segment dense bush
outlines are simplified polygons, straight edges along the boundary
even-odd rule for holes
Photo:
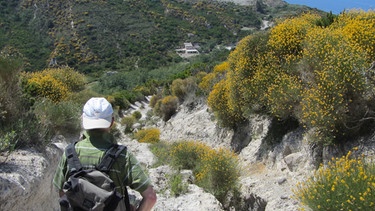
[[[170,151],[170,155],[172,158],[172,165],[181,169],[191,169],[196,177],[196,183],[207,191],[211,193],[223,204],[227,204],[227,200],[231,200],[228,194],[234,192],[238,187],[238,179],[240,175],[240,170],[238,164],[238,157],[232,152],[223,148],[216,150],[202,143],[193,141],[183,141],[172,144]]]
[[[24,92],[29,94],[30,97],[44,97],[48,98],[54,102],[59,102],[64,100],[68,97],[70,93],[79,91],[83,90],[85,83],[85,77],[77,72],[70,68],[58,68],[54,69],[46,69],[40,72],[28,73],[22,73],[23,81],[23,86]]]
[[[86,78],[83,74],[79,73],[73,69],[68,67],[63,67],[65,68],[49,68],[42,71],[43,75],[50,75],[54,78],[63,83],[68,87],[69,91],[73,92],[77,92],[83,90],[86,83]]]
[[[177,97],[181,102],[185,100],[186,97],[190,94],[194,95],[196,91],[198,86],[196,82],[194,77],[189,77],[185,79],[177,79],[172,82],[171,89],[172,94]]]
[[[22,70],[22,64],[19,59],[16,58],[9,55],[5,55],[1,54],[0,57],[0,129],[0,151],[11,151],[19,146],[32,145],[40,145],[48,137],[46,128],[44,128],[39,124],[29,106],[28,100],[24,98],[21,87],[20,80],[20,73]]]
[[[174,196],[177,197],[188,192],[188,184],[187,182],[182,180],[183,178],[181,174],[179,173],[172,173],[174,174],[170,175],[168,179],[169,179],[170,183],[171,191]]]
[[[355,48],[359,48],[366,53],[365,58],[367,62],[373,62],[375,55],[375,49],[372,44],[375,43],[375,37],[371,35],[375,33],[374,21],[375,15],[375,11],[370,11],[366,12],[360,10],[352,12],[348,12],[341,14],[337,17],[337,21],[332,24],[332,28],[337,29],[342,29],[343,34],[349,41],[351,46]]]
[[[203,187],[210,192],[214,194],[217,199],[223,204],[228,204],[228,193],[231,193],[238,188],[238,179],[240,175],[240,170],[239,168],[237,155],[230,151],[221,147],[220,149],[216,150],[212,149],[204,152],[204,154],[200,156],[200,166],[198,171],[196,175],[197,184]]]
[[[175,96],[170,96],[170,95],[163,98],[158,101],[157,102],[153,109],[155,114],[156,114],[159,116],[161,116],[164,121],[168,121],[177,111],[178,105],[179,105],[178,98]]]
[[[291,118],[296,119],[308,129],[315,132],[313,141],[328,144],[341,138],[355,135],[366,128],[366,124],[373,122],[371,116],[375,110],[370,106],[374,95],[374,76],[369,71],[370,64],[373,60],[374,52],[372,45],[373,37],[368,34],[374,31],[373,23],[375,12],[371,11],[367,12],[349,11],[329,20],[332,21],[321,27],[322,16],[314,14],[306,14],[281,21],[267,33],[255,34],[242,39],[236,48],[229,56],[227,60],[229,65],[222,74],[215,70],[203,78],[200,88],[211,91],[208,97],[208,104],[225,127],[235,127],[237,123],[242,121],[253,113],[262,113],[283,120]]]
[[[236,49],[229,55],[228,59],[229,67],[227,76],[228,96],[228,104],[231,109],[236,111],[239,116],[248,116],[249,113],[262,111],[266,104],[265,93],[268,87],[272,82],[275,76],[274,75],[279,71],[276,64],[268,65],[271,58],[268,52],[267,41],[268,33],[258,33],[242,39]]]
[[[148,128],[146,129],[142,129],[136,132],[134,135],[137,140],[142,143],[155,143],[159,142],[160,138],[160,130],[156,128]]]
[[[157,166],[165,165],[165,163],[171,163],[172,161],[172,159],[170,155],[170,151],[171,147],[170,143],[164,141],[160,141],[158,142],[153,144],[149,146],[151,151],[155,156],[157,158],[155,164],[154,162],[154,166],[159,167]]]
[[[209,95],[207,101],[207,103],[214,112],[215,116],[218,118],[219,122],[222,126],[233,128],[234,128],[240,123],[244,121],[244,118],[242,117],[242,113],[239,112],[239,110],[234,110],[233,107],[230,107],[229,102],[229,95],[228,84],[226,80],[223,80],[214,85],[213,89]]]
[[[81,128],[80,124],[81,122],[80,118],[81,114],[82,105],[68,101],[62,101],[57,103],[53,102],[48,99],[40,99],[36,101],[33,107],[33,112],[36,116],[38,124],[47,129],[53,134],[78,134]]]
[[[301,100],[302,91],[303,91],[301,82],[297,77],[285,74],[280,74],[278,78],[268,87],[266,95],[267,102],[267,106],[271,114],[280,119],[288,119],[289,117],[293,117],[297,118],[297,113],[296,109],[299,109],[299,104]]]
[[[132,128],[134,124],[135,124],[137,120],[136,119],[134,116],[125,116],[125,117],[121,119],[121,125],[124,125],[125,127],[124,131],[125,133],[129,133],[132,132],[133,128]]]
[[[85,89],[83,90],[78,92],[74,92],[72,93],[67,97],[66,101],[70,101],[75,103],[81,105],[82,109],[83,107],[83,106],[90,98],[95,97],[105,97],[101,94],[97,93],[90,89]],[[108,100],[110,99],[106,99]]]
[[[197,171],[199,166],[200,160],[205,151],[209,151],[210,147],[204,144],[199,142],[187,141],[181,141],[183,142],[178,142],[171,145],[170,154],[173,155],[173,162],[171,163],[175,168],[182,169],[188,169],[192,170]]]
[[[126,110],[127,109],[130,107],[130,103],[127,99],[125,94],[122,92],[114,92],[116,93],[112,93],[112,95],[108,96],[108,100],[114,107],[118,107],[118,109]]]
[[[140,111],[136,111],[132,113],[132,116],[137,120],[138,120],[142,118],[142,113]]]
[[[27,91],[31,96],[38,97],[45,97],[51,100],[56,103],[60,102],[66,99],[69,94],[69,91],[66,85],[60,81],[54,78],[50,75],[41,76],[39,75],[34,75],[29,80],[28,78],[26,87]]]
[[[366,88],[366,80],[364,76],[363,68],[365,68],[365,56],[364,52],[357,48],[350,46],[347,38],[340,29],[332,30],[329,31],[320,29],[310,31],[306,40],[306,46],[304,50],[304,57],[305,61],[312,71],[310,73],[314,79],[314,85],[306,88],[301,102],[302,108],[302,115],[301,122],[305,123],[308,127],[317,127],[319,132],[319,136],[328,137],[333,137],[351,131],[338,131],[338,129],[349,122],[354,122],[366,115],[367,109],[365,105],[364,93]],[[352,107],[353,102],[362,106]],[[305,83],[311,83],[311,81],[305,81]]]
[[[20,61],[16,59],[7,57],[3,55],[0,55],[0,127],[5,126],[9,124],[13,121],[19,118],[24,110],[22,102],[22,94],[20,86],[19,75],[22,67]]]
[[[322,18],[318,15],[309,13],[301,16],[297,18],[293,18],[287,19],[281,22],[272,28],[270,35],[268,44],[269,44],[272,50],[279,59],[288,62],[292,60],[296,57],[300,56],[303,48],[303,43],[307,33],[316,26],[317,21]]]
[[[340,158],[334,158],[329,162],[327,166],[322,166],[306,181],[301,182],[294,190],[296,196],[304,205],[313,210],[373,210],[375,207],[374,197],[375,193],[375,165],[371,162],[365,161],[364,157],[353,158],[350,150],[347,155]]]
[[[149,105],[151,108],[154,108],[158,101],[162,98],[161,95],[153,95],[150,100]]]
[[[212,91],[214,85],[224,78],[226,73],[229,69],[229,63],[227,62],[222,62],[214,67],[213,72],[209,73],[205,75],[204,76],[199,84],[199,88],[205,92],[206,93],[210,93],[208,92]]]

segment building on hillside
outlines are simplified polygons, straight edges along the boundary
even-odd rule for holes
[[[175,50],[178,55],[183,58],[187,58],[193,56],[199,55],[200,54],[199,51],[198,51],[196,46],[195,46],[191,43],[184,43],[184,48],[177,49]]]

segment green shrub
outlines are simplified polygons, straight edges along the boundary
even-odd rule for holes
[[[177,111],[178,103],[178,98],[175,96],[167,96],[162,99],[158,101],[153,109],[154,109],[154,113],[158,115],[159,116],[161,116],[164,121],[168,121]]]
[[[134,134],[135,138],[139,141],[137,142],[146,143],[155,143],[159,142],[160,138],[160,130],[157,128],[146,128],[148,129],[144,129],[140,130]]]
[[[188,185],[186,182],[182,181],[182,175],[178,173],[175,173],[171,175],[170,174],[169,179],[170,185],[172,194],[176,197],[177,197],[183,194],[187,193],[188,189]]]
[[[157,103],[162,97],[159,95],[153,95],[150,100],[149,105],[151,108],[154,108]]]
[[[189,141],[183,141],[181,142],[173,143],[171,146],[170,153],[173,158],[172,166],[179,169],[187,169],[196,170],[196,169],[200,164],[202,155],[205,151],[209,151],[210,149],[208,146],[204,144],[199,142]]]
[[[135,124],[136,120],[133,116],[124,116],[126,117],[122,118],[121,123],[121,125],[125,125],[125,129],[124,131],[125,133],[129,133],[132,132],[132,126]]]
[[[72,68],[66,67],[62,68],[50,68],[43,70],[43,74],[48,75],[50,75],[57,80],[60,81],[68,87],[69,91],[73,92],[77,92],[83,90],[86,83],[86,79],[84,75],[76,71]]]
[[[194,79],[194,77],[188,77],[190,78],[182,79],[177,79],[172,82],[171,89],[172,94],[177,97],[180,101],[184,101],[187,95],[190,94],[195,94],[195,92],[197,89],[197,85]]]
[[[32,110],[26,112],[18,119],[13,121],[11,126],[4,129],[7,131],[15,131],[15,134],[12,145],[14,144],[15,148],[24,147],[34,146],[43,148],[47,145],[54,134],[54,130],[39,123],[39,121],[36,117]]]
[[[41,99],[36,101],[34,105],[33,111],[37,119],[39,124],[45,128],[47,128],[54,134],[61,132],[62,133],[72,134],[80,132],[80,126],[81,122],[80,119],[82,106],[72,102],[68,101],[64,101],[57,103],[55,103],[47,99]]]
[[[21,70],[21,63],[17,59],[6,57],[0,55],[0,128],[7,125],[12,124],[15,120],[19,119],[22,114],[27,107],[23,102],[22,93],[20,85],[20,79],[19,75]]]
[[[167,163],[171,163],[172,157],[171,159],[170,152],[170,148],[171,148],[170,144],[163,141],[160,141],[149,146],[152,153],[156,156],[157,160],[154,165],[156,167],[163,165],[164,165]]]
[[[39,124],[34,115],[30,110],[30,103],[35,99],[26,99],[22,93],[20,72],[22,71],[21,64],[18,59],[13,58],[1,55],[0,58],[0,127],[0,151],[11,151],[17,147],[26,146],[36,146],[45,143],[45,140],[49,139],[51,134],[48,129]]]
[[[124,110],[129,108],[130,106],[130,102],[127,100],[126,95],[125,93],[121,92],[116,92],[109,96],[108,95],[108,100],[113,106],[117,106],[120,109]]]
[[[90,98],[95,97],[105,97],[102,95],[97,93],[90,89],[84,89],[84,90],[77,92],[73,92],[67,97],[66,101],[70,101],[79,105],[83,108],[84,105]]]
[[[191,169],[196,177],[197,186],[198,185],[214,195],[222,204],[227,203],[228,194],[238,188],[238,179],[240,175],[237,156],[229,150],[223,149],[215,150],[204,144],[199,142],[189,141],[185,141],[172,144],[170,152],[172,159],[172,165],[181,169]]]
[[[0,152],[9,151],[13,151],[14,148],[17,143],[16,140],[16,132],[14,131],[9,131],[11,132],[6,132],[4,135],[0,136]]]
[[[303,205],[307,206],[313,210],[374,210],[375,206],[374,196],[375,194],[375,165],[371,162],[365,162],[364,157],[360,158],[352,158],[351,156],[352,152],[350,150],[347,155],[340,158],[334,158],[329,162],[327,166],[322,166],[307,180],[297,185],[297,187],[293,190],[297,199],[301,201]]]
[[[211,193],[223,204],[227,204],[231,199],[228,201],[228,194],[232,194],[238,187],[240,172],[237,155],[230,151],[223,148],[219,148],[221,149],[215,150],[211,149],[204,152],[200,157],[200,163],[198,171],[196,173],[197,184],[202,187],[206,190]]]
[[[133,117],[137,120],[141,119],[142,117],[142,115],[140,111],[134,111],[132,114]]]

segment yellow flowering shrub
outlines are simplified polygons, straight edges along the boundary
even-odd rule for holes
[[[235,50],[231,52],[226,61],[216,68],[226,69],[219,77],[214,73],[208,74],[201,85],[206,90],[211,89],[208,99],[208,104],[212,109],[219,120],[224,126],[233,127],[240,121],[246,121],[245,117],[252,113],[263,113],[280,119],[295,118],[310,131],[316,131],[317,141],[322,141],[329,143],[341,136],[354,135],[364,128],[371,118],[370,114],[375,111],[372,105],[375,97],[374,86],[375,76],[369,68],[374,59],[375,27],[375,16],[374,11],[365,12],[361,11],[349,11],[333,17],[328,17],[328,22],[322,24],[322,17],[316,14],[306,14],[281,21],[268,32],[248,36],[241,40]]]
[[[226,61],[215,66],[212,72],[204,76],[198,86],[200,86],[198,87],[204,91],[204,92],[209,93],[212,89],[214,85],[215,84],[224,78],[226,73],[229,69],[229,63]]]
[[[184,169],[198,170],[196,168],[199,166],[200,160],[202,156],[201,155],[206,151],[211,150],[211,148],[204,144],[200,142],[190,141],[180,141],[182,142],[177,142],[172,144],[170,151],[170,155],[173,159],[172,165],[177,168]]]
[[[267,105],[269,108],[271,113],[275,116],[280,119],[284,119],[295,116],[295,109],[299,106],[301,95],[301,93],[303,90],[302,84],[299,78],[283,73],[282,72],[268,88],[266,93]]]
[[[239,123],[244,121],[244,119],[239,111],[240,110],[234,110],[230,107],[228,103],[229,101],[229,97],[228,84],[226,80],[221,80],[221,81],[214,85],[213,89],[210,93],[208,97],[207,102],[208,106],[212,109],[220,124],[226,127],[233,128]]]
[[[367,62],[372,62],[375,57],[375,49],[374,45],[375,41],[375,11],[370,11],[372,10],[366,12],[361,10],[351,10],[344,13],[339,16],[336,22],[332,27],[341,28],[342,30],[342,34],[347,37],[350,43],[353,47],[357,47],[361,48],[365,53],[366,51],[366,56]]]
[[[68,95],[69,91],[66,85],[60,81],[57,80],[50,75],[40,76],[39,77],[36,72],[36,74],[27,81],[28,85],[34,89],[36,93],[37,96],[49,98],[51,100],[56,103],[64,100]]]
[[[301,121],[309,127],[317,127],[321,136],[334,136],[339,133],[344,133],[337,130],[349,119],[362,116],[364,111],[354,110],[359,107],[350,107],[350,104],[361,102],[361,97],[365,89],[365,79],[361,70],[365,62],[363,52],[358,48],[354,48],[348,44],[346,37],[342,35],[342,31],[338,29],[334,30],[326,29],[316,29],[310,31],[306,39],[306,45],[304,51],[304,58],[310,68],[310,72],[313,76],[313,81],[304,81],[310,85],[304,91],[301,103],[302,109],[302,114]]]
[[[228,105],[234,110],[242,110],[243,112],[243,107],[248,105],[250,103],[258,101],[259,97],[260,96],[256,96],[259,91],[263,89],[253,89],[252,83],[256,74],[260,71],[264,71],[263,67],[264,63],[267,59],[267,34],[261,33],[249,36],[240,41],[235,50],[229,55],[228,60],[230,68],[227,75],[228,82],[229,100]]]
[[[226,105],[229,113],[225,110],[223,114],[227,113],[233,117],[231,118],[226,118],[225,121],[231,120],[229,126],[232,127],[239,123],[243,122],[249,111],[256,110],[263,107],[264,91],[266,86],[261,86],[259,85],[269,79],[257,77],[261,74],[266,74],[271,73],[263,68],[268,61],[267,56],[267,43],[268,33],[259,33],[247,37],[242,40],[241,41],[233,52],[228,56],[229,69],[226,76],[225,89],[223,94],[228,101]],[[265,83],[261,85],[267,84]]]
[[[67,68],[48,68],[44,70],[39,72],[27,73],[22,73],[23,82],[24,90],[29,94],[34,97],[39,96],[48,98],[55,102],[58,102],[62,100],[65,100],[70,93],[80,91],[84,89],[85,81],[85,76],[75,71],[71,68],[65,67]]]
[[[302,52],[303,46],[303,42],[308,31],[315,27],[317,27],[316,22],[321,18],[319,15],[315,14],[308,13],[298,17],[295,17],[284,20],[271,29],[270,36],[268,42],[274,53],[281,59],[287,62],[293,60],[295,56],[300,56]]]
[[[134,134],[135,138],[139,141],[137,142],[146,143],[155,143],[159,142],[160,138],[160,130],[157,128],[146,128],[148,129],[144,129],[140,130]]]
[[[199,169],[196,174],[197,184],[200,186],[205,187],[205,189],[214,194],[217,199],[221,202],[225,201],[228,193],[232,190],[237,187],[238,179],[240,175],[240,172],[238,164],[238,158],[236,154],[224,148],[221,148],[217,150],[212,149],[204,151],[204,153],[200,155],[200,160],[201,164]]]
[[[71,68],[67,67],[63,67],[65,68],[50,68],[43,70],[43,74],[48,75],[49,75],[65,84],[69,89],[71,92],[75,92],[83,90],[86,82],[85,76]]]
[[[314,175],[305,181],[298,184],[294,190],[295,197],[302,202],[303,205],[308,207],[313,210],[375,210],[375,167],[373,163],[365,162],[364,157],[354,158],[350,155],[353,153],[349,151],[346,156],[342,156],[341,158],[334,158],[329,162],[327,166],[321,166],[314,174]]]

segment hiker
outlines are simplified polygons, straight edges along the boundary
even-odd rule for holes
[[[85,130],[83,134],[83,138],[75,144],[75,150],[84,169],[91,169],[98,165],[103,156],[107,150],[117,143],[114,138],[110,133],[110,129],[114,121],[112,105],[104,98],[92,98],[84,105],[82,117],[82,125]],[[115,184],[117,190],[121,193],[124,198],[128,197],[126,187],[127,186],[140,193],[143,198],[138,208],[137,209],[131,204],[131,210],[150,210],[152,209],[156,202],[157,198],[150,180],[141,167],[134,155],[126,150],[123,150],[113,163],[113,164],[108,174]],[[63,190],[64,184],[68,179],[69,170],[66,156],[66,152],[64,152],[57,168],[53,181],[54,186],[59,190],[60,197],[66,195]]]

